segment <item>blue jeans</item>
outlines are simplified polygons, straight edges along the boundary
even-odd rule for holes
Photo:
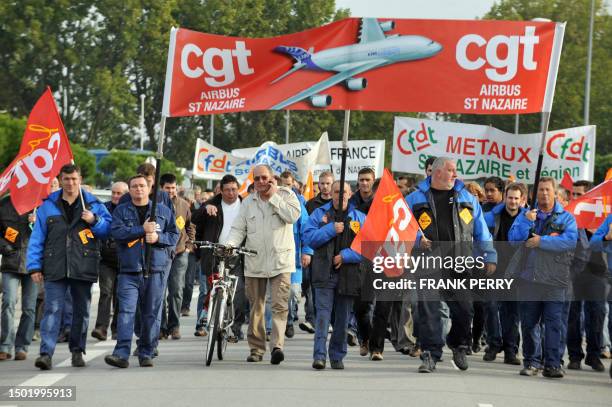
[[[40,330],[41,336],[40,355],[45,354],[53,356],[58,336],[62,323],[62,315],[65,310],[66,300],[66,294],[68,290],[70,291],[73,305],[73,311],[70,331],[69,348],[71,352],[80,351],[85,352],[91,297],[91,282],[66,278],[55,281],[45,281],[44,285],[45,291],[45,295],[43,316]]]
[[[347,355],[347,334],[349,318],[353,307],[354,298],[336,294],[335,289],[327,288],[314,288],[316,303],[315,301],[316,314],[315,335],[313,357],[314,360],[326,360],[327,353],[326,347],[329,325],[332,323],[333,329],[329,344],[329,358],[333,361],[341,361]],[[331,320],[332,309],[334,310],[335,316],[333,323]]]
[[[544,353],[544,367],[559,368],[562,354],[561,344],[564,328],[563,318],[565,301],[565,289],[560,287],[546,286],[536,283],[522,282],[519,289],[523,298],[535,298],[535,295],[530,293],[538,293],[541,299],[537,301],[524,301],[520,303],[521,328],[523,335],[523,362],[525,367],[531,366],[538,368],[542,368],[542,353]],[[543,333],[540,329],[540,323],[544,324]],[[544,336],[544,341],[542,346],[541,337],[542,332]]]
[[[603,337],[605,310],[605,301],[573,301],[571,305],[568,326],[567,345],[570,361],[581,361],[585,356],[582,347],[582,340],[583,338],[581,326],[581,313],[584,306],[584,325],[586,336],[587,352],[587,356],[599,358],[601,350]]]
[[[183,299],[181,308],[188,310],[190,309],[191,302],[193,294],[194,282],[198,275],[200,267],[200,263],[198,262],[197,257],[195,253],[189,253],[188,257],[188,261],[187,270],[185,274],[185,282],[182,299]]]
[[[34,332],[35,314],[35,309],[38,292],[38,284],[33,282],[30,275],[5,272],[2,276],[3,280],[2,289],[3,294],[2,301],[1,323],[0,352],[11,353],[14,346],[15,352],[27,352]],[[17,331],[16,333],[14,324],[15,310],[17,301],[19,284],[21,284],[22,313]]]
[[[145,279],[141,273],[118,273],[117,292],[119,307],[119,313],[117,325],[117,344],[112,354],[126,360],[130,357],[132,337],[134,330],[136,308],[139,307],[140,313],[140,334],[138,342],[139,358],[152,358],[159,334],[159,327],[156,323],[161,307],[164,289],[164,283],[165,273],[151,273],[149,277]]]
[[[506,354],[516,355],[518,353],[519,335],[519,303],[515,301],[488,301],[485,303],[486,313],[486,321],[487,343],[490,349],[499,352],[503,350]]]
[[[298,306],[301,296],[301,283],[295,283],[291,284],[291,288],[288,307],[289,308],[288,312],[287,325],[293,325],[294,321],[298,316]]]
[[[200,322],[204,315],[204,302],[205,302],[208,290],[207,284],[208,284],[207,280],[207,276],[201,267],[198,273],[199,288],[199,292],[196,309],[197,314],[196,323],[196,330],[203,328]]]
[[[179,321],[180,317],[181,308],[183,301],[183,293],[185,282],[185,275],[188,264],[188,253],[184,252],[176,255],[172,262],[168,278],[167,287],[167,299],[164,297],[164,304],[162,308],[162,316],[161,329],[170,334],[174,329],[178,329],[180,325]]]
[[[61,331],[70,330],[72,322],[73,314],[73,301],[71,291],[67,289],[65,297],[65,303],[62,314],[62,318]]]

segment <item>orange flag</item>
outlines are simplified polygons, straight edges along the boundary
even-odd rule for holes
[[[371,260],[378,256],[393,257],[397,254],[410,254],[419,230],[419,226],[402,194],[394,181],[390,172],[386,168],[363,226],[353,241],[351,248],[365,257]],[[385,274],[390,277],[398,276],[403,273],[403,269],[385,269]]]
[[[609,203],[612,199],[612,179],[605,181],[592,189],[584,195],[571,201],[564,209],[575,216],[578,228],[595,229],[600,226],[611,211]]]
[[[605,181],[612,179],[612,168],[609,168],[607,172],[605,177]]]
[[[307,180],[305,184],[303,196],[307,202],[315,196],[314,191],[313,174],[311,169],[308,173],[308,175]]]
[[[71,162],[73,156],[68,139],[50,88],[47,89],[34,106],[29,116],[20,149],[18,155],[0,176],[0,196],[8,187],[11,192],[11,201],[19,214],[23,214],[39,206],[49,193],[49,185],[53,177],[57,176],[62,166]]]
[[[248,187],[252,184],[254,183],[253,173],[254,169],[254,166],[252,166],[247,177],[244,181],[239,189],[238,194],[243,198],[247,197],[249,195],[248,191]]]

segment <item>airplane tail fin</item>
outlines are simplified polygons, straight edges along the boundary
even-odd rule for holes
[[[274,48],[274,51],[288,55],[292,57],[296,61],[293,67],[288,71],[277,78],[270,83],[273,84],[299,70],[307,65],[306,61],[311,58],[311,53],[299,47],[278,46]]]

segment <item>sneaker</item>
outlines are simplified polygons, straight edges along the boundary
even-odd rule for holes
[[[35,363],[35,367],[37,367],[42,370],[51,370],[52,368],[52,357],[47,354],[42,354],[36,359]]]
[[[570,370],[581,370],[581,361],[579,360],[570,360],[570,361],[567,367]]]
[[[22,361],[27,359],[27,353],[23,351],[20,351],[16,352],[14,359],[16,361]]]
[[[519,374],[523,376],[537,376],[541,370],[541,369],[531,366],[527,366],[522,369]]]
[[[96,328],[91,332],[91,336],[101,341],[106,341],[107,339],[107,333],[102,330],[98,328]]]
[[[166,332],[162,331],[160,331],[159,338],[159,340],[167,340],[168,338],[168,334]]]
[[[549,378],[563,378],[564,374],[561,368],[559,367],[554,368],[552,367],[545,367],[542,373],[543,376]]]
[[[74,351],[73,353],[72,351],[71,365],[74,367],[85,367],[85,362],[83,358],[83,353],[80,351]]]
[[[207,332],[206,331],[203,327],[201,327],[195,330],[197,331],[194,332],[194,336],[198,337],[202,337],[207,336]]]
[[[32,339],[33,342],[39,341],[40,339],[40,332],[37,328],[34,332]]]
[[[601,352],[600,358],[605,359],[612,359],[612,354],[611,352],[606,350]]]
[[[293,338],[295,334],[293,325],[292,324],[286,326],[285,335],[288,338]]]
[[[594,370],[598,372],[604,372],[605,368],[603,364],[599,358],[597,357],[593,357],[587,356],[585,360],[585,364],[589,366]]]
[[[311,334],[314,334],[315,332],[314,326],[309,322],[307,321],[303,322],[302,322],[298,325],[301,330]]]
[[[171,338],[174,340],[180,340],[181,338],[181,336],[179,328],[176,328],[172,330],[171,334]]]
[[[356,334],[352,331],[348,331],[347,336],[347,344],[352,347],[353,347],[358,345],[358,339]]]
[[[104,359],[105,363],[111,366],[117,367],[120,368],[127,368],[129,365],[129,361],[121,358],[119,356],[113,355],[106,355]]]
[[[9,360],[13,357],[12,356],[10,353],[4,352],[0,352],[0,361]]]
[[[325,360],[314,360],[312,364],[313,369],[320,370],[326,369],[325,368],[326,364]]]
[[[420,373],[432,373],[435,369],[436,363],[431,354],[429,351],[424,351],[421,355],[422,364],[419,366],[418,371]]]
[[[483,361],[490,362],[495,361],[496,357],[498,352],[495,350],[486,349],[485,353],[483,356]]]
[[[254,350],[251,350],[251,352],[249,356],[247,357],[246,361],[249,362],[261,362],[262,360],[262,355],[258,353]]]
[[[455,366],[456,367],[461,370],[464,371],[468,369],[468,365],[466,355],[466,350],[465,350],[461,348],[453,348],[452,351],[453,354],[452,361]]]
[[[331,360],[330,363],[330,365],[332,369],[343,370],[344,368],[343,361],[339,360],[340,361],[335,361]]]
[[[422,353],[421,349],[417,346],[416,346],[410,351],[409,356],[412,357],[419,357],[423,354]]]
[[[275,348],[272,350],[271,357],[271,364],[276,365],[280,364],[284,359],[284,354],[281,348]]]
[[[360,356],[367,356],[369,352],[368,341],[366,340],[364,340],[360,346]]]
[[[504,357],[504,364],[515,365],[520,365],[521,363],[521,361],[517,358],[516,354],[512,353],[506,353]]]
[[[147,358],[146,357],[142,358],[139,358],[139,366],[142,367],[154,367],[153,362],[151,358]]]
[[[381,361],[383,360],[383,356],[381,352],[372,352],[372,354],[370,358],[373,361]]]
[[[182,309],[181,310],[181,316],[186,317],[190,316],[190,310],[185,308],[184,308]]]

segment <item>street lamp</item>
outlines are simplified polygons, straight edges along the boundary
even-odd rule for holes
[[[141,105],[140,126],[140,151],[144,150],[145,127],[144,106],[145,95],[141,94],[140,97],[141,101]]]

